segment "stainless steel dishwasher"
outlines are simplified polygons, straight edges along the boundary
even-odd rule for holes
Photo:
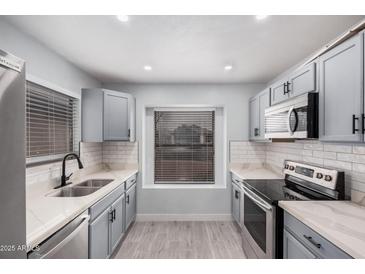
[[[73,220],[51,236],[48,239],[41,243],[38,250],[30,252],[27,259],[88,259],[88,224],[90,217],[87,213],[86,211],[80,215]]]

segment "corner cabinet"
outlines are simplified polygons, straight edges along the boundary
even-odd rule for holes
[[[265,90],[261,92],[257,95],[255,97],[251,98],[249,102],[250,122],[250,131],[249,136],[250,140],[265,140],[265,117],[264,112],[266,108],[270,106],[270,89],[265,89]]]
[[[310,228],[291,215],[285,211],[284,214],[284,224],[283,247],[283,258],[286,259],[348,259],[353,258],[326,239]]]
[[[364,119],[362,115],[364,113],[363,108],[363,92],[364,84],[363,63],[364,65],[363,32],[346,41],[319,57],[320,81],[319,106],[319,138],[323,141],[363,141],[363,127]]]
[[[135,98],[127,93],[104,89],[83,89],[81,99],[81,121],[82,141],[87,142],[118,141],[135,141]]]

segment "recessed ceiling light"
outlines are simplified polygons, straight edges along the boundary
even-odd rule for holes
[[[269,16],[267,15],[256,15],[256,19],[258,20],[262,20],[266,18],[267,17]]]
[[[232,70],[233,66],[231,65],[226,65],[225,67],[224,65],[224,70],[227,71],[228,71]]]
[[[145,69],[143,70],[150,71],[152,70],[152,67],[149,65],[145,65],[143,68]]]
[[[129,16],[127,15],[117,15],[117,19],[122,22],[128,22],[129,20]]]

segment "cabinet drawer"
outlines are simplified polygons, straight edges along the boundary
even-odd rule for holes
[[[136,184],[136,179],[137,175],[136,174],[127,179],[125,189],[128,190],[135,182]]]
[[[108,207],[119,197],[124,193],[124,184],[121,185],[117,187],[117,188],[107,195],[100,200],[92,206],[89,209],[90,219],[90,223]]]
[[[286,212],[284,214],[284,227],[292,234],[303,244],[310,250],[321,258],[332,259],[340,259],[351,258],[349,255],[330,242],[324,238],[307,226]]]

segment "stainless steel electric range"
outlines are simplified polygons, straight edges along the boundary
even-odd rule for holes
[[[283,211],[278,205],[279,200],[341,200],[345,199],[345,192],[344,173],[337,170],[315,166],[304,163],[289,161],[285,161],[284,166],[284,170],[285,178],[277,180],[245,180],[237,182],[237,178],[234,179],[236,184],[241,188],[241,210],[242,214],[241,223],[243,248],[248,258],[282,258],[283,242]]]

